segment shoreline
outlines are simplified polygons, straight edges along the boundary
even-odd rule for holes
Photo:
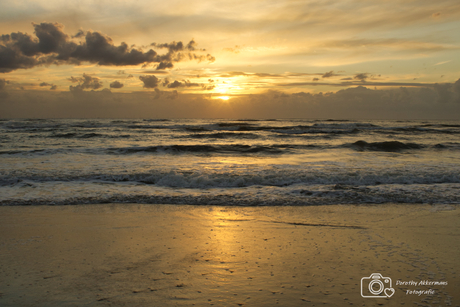
[[[0,270],[3,277],[0,286],[0,306],[32,305],[37,306],[117,306],[121,305],[140,306],[156,304],[162,306],[232,306],[308,306],[331,305],[400,306],[414,303],[459,306],[460,298],[457,289],[460,282],[460,268],[458,264],[460,240],[460,205],[420,205],[412,204],[303,206],[299,207],[231,207],[184,205],[100,204],[69,206],[0,206]],[[391,278],[394,294],[388,298],[362,298],[361,293],[361,280],[367,283],[372,272]],[[422,285],[420,281],[447,282],[447,285]]]

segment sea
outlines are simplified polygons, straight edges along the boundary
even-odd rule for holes
[[[265,120],[201,119],[16,119],[0,121],[0,205],[66,205],[120,203],[210,205],[233,206],[304,206],[346,204],[460,204],[460,121],[393,121],[270,119]]]

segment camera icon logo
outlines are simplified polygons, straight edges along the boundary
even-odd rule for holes
[[[361,296],[364,298],[388,298],[392,296],[396,292],[392,287],[392,282],[391,278],[387,277],[383,277],[380,273],[373,273],[368,277],[363,277],[361,280]]]

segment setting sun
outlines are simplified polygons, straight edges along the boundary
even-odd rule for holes
[[[213,99],[218,99],[227,101],[231,98],[228,96],[217,96]]]

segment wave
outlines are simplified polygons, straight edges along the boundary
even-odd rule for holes
[[[406,165],[398,167],[386,167],[358,169],[339,168],[335,165],[318,167],[314,165],[309,167],[285,166],[277,166],[264,168],[206,169],[200,168],[180,170],[166,170],[156,169],[132,171],[128,175],[124,169],[115,170],[111,168],[98,170],[88,169],[84,171],[77,169],[62,170],[58,169],[46,169],[41,171],[37,169],[4,171],[0,176],[0,186],[13,186],[25,183],[34,184],[44,182],[68,182],[79,183],[83,182],[114,183],[118,182],[137,183],[166,187],[191,188],[247,187],[254,186],[269,186],[284,187],[297,184],[312,185],[324,185],[337,184],[345,186],[377,186],[383,184],[431,184],[460,183],[460,173],[457,166],[448,166],[440,168],[429,166]]]
[[[332,150],[346,148],[358,151],[369,151],[398,152],[420,150],[460,150],[460,143],[454,142],[439,143],[432,145],[423,145],[415,143],[405,143],[397,141],[375,142],[368,142],[360,140],[353,143],[347,143],[335,145],[325,144],[283,144],[261,145],[229,144],[218,144],[214,145],[208,144],[180,145],[181,144],[169,145],[143,146],[98,148],[43,148],[27,150],[13,149],[0,150],[0,155],[24,155],[28,156],[35,155],[74,154],[101,155],[99,154],[119,155],[142,154],[200,154],[211,155],[215,154],[234,155],[248,155],[252,154],[267,155],[295,154],[304,153],[310,150]],[[218,133],[216,134],[199,134],[188,136],[185,138],[224,139],[234,137],[234,133]],[[79,139],[102,137],[91,134],[76,135],[70,134],[64,134],[58,138]],[[243,134],[237,134],[239,139],[256,139],[260,136],[245,133]],[[130,135],[102,135],[106,138],[130,138]]]
[[[166,119],[144,119],[141,121],[146,122],[169,122],[172,120]]]
[[[10,197],[0,199],[0,205],[70,205],[116,203],[171,204],[237,206],[304,206],[346,204],[416,203],[435,204],[459,204],[458,185],[444,184],[433,186],[414,184],[404,186],[391,184],[387,185],[355,187],[339,185],[305,186],[300,184],[287,187],[263,187],[195,190],[183,190],[133,186],[128,186],[124,184],[112,184],[110,191],[102,193],[101,187],[96,184],[88,184],[84,186],[86,194],[78,193],[81,187],[76,188],[69,185],[60,186],[67,193],[53,193],[54,183],[41,184],[39,189],[50,191],[47,196],[34,193],[36,187],[30,186],[22,187],[29,192],[28,197],[15,197],[14,192]]]
[[[460,130],[445,129],[431,128],[427,128],[424,126],[415,126],[413,127],[405,127],[391,128],[392,132],[396,133],[400,133],[402,132],[405,134],[411,133],[412,134],[424,134],[428,133],[437,134],[460,134]],[[388,130],[386,131],[380,131],[385,133],[389,131]]]
[[[99,138],[128,138],[131,136],[128,134],[110,135],[106,134],[96,133],[56,133],[58,134],[53,134],[48,137],[57,138],[68,138],[70,139],[74,138],[78,139]]]
[[[249,153],[257,153],[278,154],[283,153],[283,150],[294,147],[291,145],[274,145],[270,146],[258,145],[251,145],[234,144],[230,145],[178,145],[135,147],[111,148],[106,150],[107,153],[118,154],[130,154],[147,152],[148,153],[209,153],[207,154],[216,153],[238,153],[242,154]]]
[[[158,129],[168,129],[172,128],[168,126],[156,125],[151,125],[139,124],[135,124],[133,125],[127,125],[126,128],[131,129],[149,129],[153,130]]]
[[[261,137],[257,134],[247,133],[223,132],[220,132],[218,133],[211,133],[205,134],[207,133],[192,134],[185,137],[185,138],[202,139],[225,139],[229,138],[244,139],[257,139]]]
[[[419,144],[413,143],[405,143],[397,141],[393,141],[375,142],[369,143],[365,141],[360,140],[352,144],[353,147],[358,150],[386,151],[390,152],[399,151],[413,149],[421,149],[425,147]]]
[[[447,123],[420,123],[408,122],[400,125],[396,122],[360,122],[345,120],[249,120],[220,121],[206,120],[189,120],[183,121],[163,119],[145,119],[143,120],[12,120],[0,122],[0,128],[7,133],[30,133],[37,134],[49,132],[55,132],[58,136],[70,133],[91,133],[84,129],[118,130],[127,134],[136,132],[140,133],[153,132],[157,130],[165,130],[196,133],[205,132],[212,132],[216,133],[228,131],[237,132],[262,132],[291,135],[299,134],[317,134],[326,136],[373,133],[380,134],[407,135],[418,135],[426,133],[434,134],[453,135],[460,134],[460,125]]]

